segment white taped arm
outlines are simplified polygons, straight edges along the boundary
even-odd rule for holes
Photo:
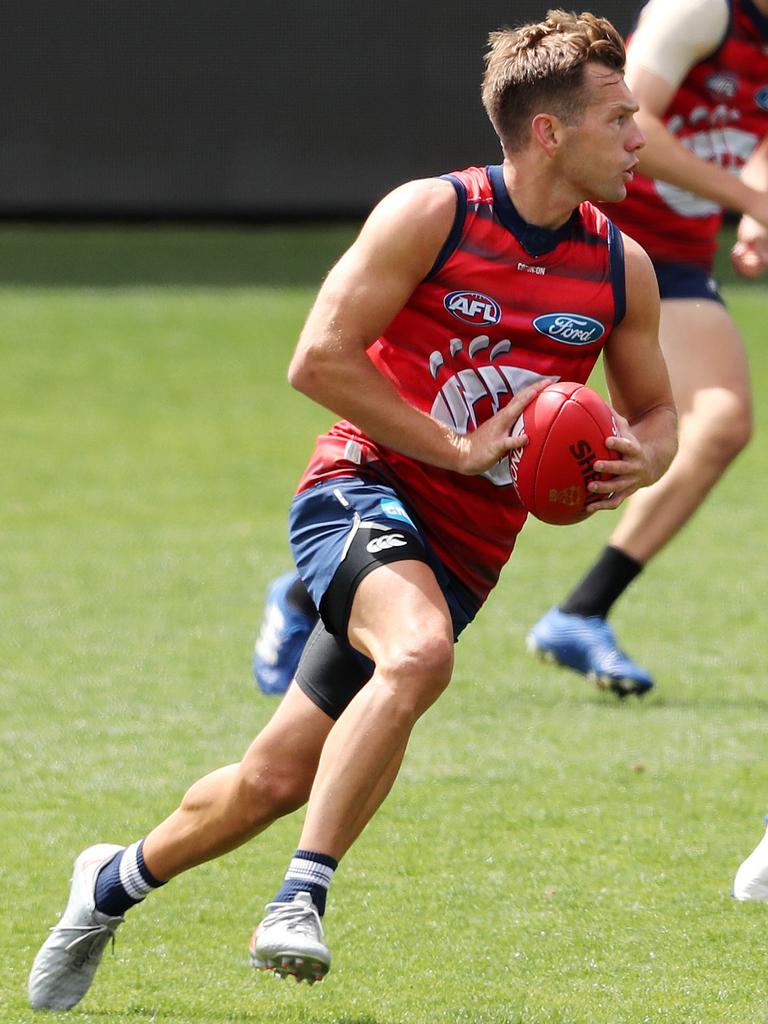
[[[727,0],[650,0],[642,10],[637,28],[630,41],[628,49],[626,79],[631,88],[634,74],[637,68],[645,68],[662,78],[676,90],[691,68],[719,46],[725,36],[729,15]]]

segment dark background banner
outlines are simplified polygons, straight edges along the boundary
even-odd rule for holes
[[[4,109],[0,169],[0,216],[285,218],[360,215],[385,192],[403,180],[499,159],[499,148],[478,98],[488,31],[544,16],[546,5],[481,0],[422,3],[398,0],[384,4],[347,0],[292,3],[288,0],[80,0],[5,0],[0,38],[0,75]],[[635,4],[609,1],[596,10],[627,31]]]

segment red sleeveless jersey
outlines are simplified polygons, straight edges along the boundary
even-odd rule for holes
[[[730,13],[727,33],[719,48],[710,56],[693,67],[681,85],[664,117],[665,126],[694,154],[737,174],[768,130],[768,22],[748,0],[729,0]],[[717,246],[717,236],[723,212],[714,202],[694,195],[670,184],[638,175],[629,186],[627,198],[620,204],[606,204],[604,208],[621,229],[639,242],[656,262],[686,262],[710,270]]]
[[[468,169],[445,176],[453,183],[458,200],[454,226],[429,276],[419,284],[400,313],[368,351],[373,362],[406,401],[461,433],[475,429],[525,386],[545,376],[585,382],[613,327],[623,318],[625,307],[623,246],[620,232],[598,208],[584,202],[560,229],[552,231],[525,224],[509,199],[500,166]],[[526,517],[513,488],[507,459],[482,476],[470,477],[422,463],[374,442],[350,422],[342,421],[318,438],[316,450],[299,485],[299,492],[333,476],[365,475],[391,484],[416,515],[436,553],[481,604],[497,580]]]

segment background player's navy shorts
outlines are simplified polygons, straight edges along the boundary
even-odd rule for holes
[[[379,565],[401,560],[414,559],[424,561],[432,570],[445,597],[452,619],[455,639],[476,614],[478,607],[467,589],[446,568],[430,546],[422,529],[395,490],[385,484],[357,477],[337,477],[302,492],[293,499],[289,520],[291,545],[296,566],[328,631],[345,640],[349,614],[355,591],[366,574]]]
[[[724,303],[716,282],[706,270],[696,265],[678,262],[653,262],[661,299],[702,299]]]

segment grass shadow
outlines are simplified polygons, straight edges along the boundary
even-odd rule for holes
[[[118,1010],[91,1011],[84,1015],[86,1020],[97,1020],[106,1022],[116,1020],[123,1022],[132,1021],[143,1021],[156,1022],[171,1021],[176,1022],[182,1019],[191,1023],[200,1016],[188,1008],[161,1009],[151,1006],[136,1005],[124,1007]],[[258,1008],[251,1011],[221,1009],[215,1010],[208,1007],[204,1012],[205,1024],[249,1024],[257,1022],[264,1024],[265,1019],[263,1009]],[[321,1017],[328,1024],[397,1024],[391,1019],[386,1019],[367,1013],[360,1015],[343,1014],[337,1017]],[[475,1023],[474,1018],[466,1024],[485,1024],[479,1018]]]
[[[272,287],[307,286],[315,289],[333,264],[354,238],[358,227],[354,222],[279,226],[241,225],[237,226],[173,225],[66,225],[7,224],[0,227],[0,286],[109,288],[147,286],[174,287]]]

